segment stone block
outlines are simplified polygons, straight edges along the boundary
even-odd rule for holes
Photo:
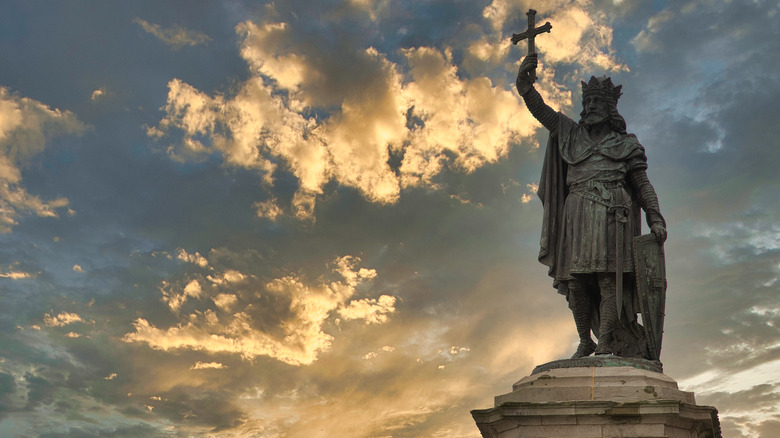
[[[544,437],[599,438],[621,437],[630,438],[720,438],[720,432],[717,411],[714,407],[696,405],[693,393],[679,390],[676,382],[668,376],[647,367],[615,366],[565,367],[565,361],[558,361],[551,366],[539,366],[531,376],[525,377],[513,385],[513,392],[495,397],[495,408],[471,411],[483,438],[540,438]]]

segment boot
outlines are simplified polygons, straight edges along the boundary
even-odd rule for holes
[[[573,280],[568,282],[569,292],[569,305],[573,314],[575,323],[580,340],[578,347],[572,358],[573,359],[589,356],[596,350],[596,344],[591,337],[591,328],[592,302],[583,283],[579,281]]]

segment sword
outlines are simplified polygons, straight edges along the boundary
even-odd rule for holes
[[[625,225],[627,221],[628,208],[621,206],[615,206],[610,208],[615,215],[616,241],[616,261],[615,265],[616,275],[616,302],[618,317],[618,321],[620,321],[622,317],[623,289],[623,263],[624,233]]]

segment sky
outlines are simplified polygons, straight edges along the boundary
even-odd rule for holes
[[[536,38],[540,62],[536,87],[549,105],[576,119],[581,110],[580,81],[605,74],[624,87],[618,108],[648,153],[649,172],[669,229],[666,251],[669,289],[662,359],[665,373],[696,394],[697,403],[718,407],[724,437],[780,437],[780,99],[780,2],[757,0],[522,0],[164,1],[30,1],[0,2],[0,435],[12,437],[479,437],[469,410],[487,408],[538,364],[571,356],[578,342],[570,312],[537,260],[542,210],[536,195],[547,132],[531,117],[513,85],[526,44],[512,45],[509,38],[527,27],[526,10],[536,8],[538,24],[550,21],[553,30]]]

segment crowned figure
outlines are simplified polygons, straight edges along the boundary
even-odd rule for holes
[[[657,195],[647,176],[647,160],[644,149],[635,136],[626,132],[626,122],[616,109],[622,86],[615,86],[608,77],[591,77],[588,83],[582,82],[582,111],[578,123],[548,106],[533,86],[537,64],[537,54],[528,54],[521,64],[516,83],[517,89],[532,115],[550,132],[538,192],[544,208],[539,260],[548,267],[555,288],[565,297],[572,312],[580,342],[572,358],[611,354],[624,357],[658,359],[648,348],[644,329],[636,319],[640,311],[635,284],[632,239],[641,233],[641,210],[652,233],[661,246],[666,239],[666,223],[660,211]],[[591,338],[591,331],[596,335],[597,343]]]

